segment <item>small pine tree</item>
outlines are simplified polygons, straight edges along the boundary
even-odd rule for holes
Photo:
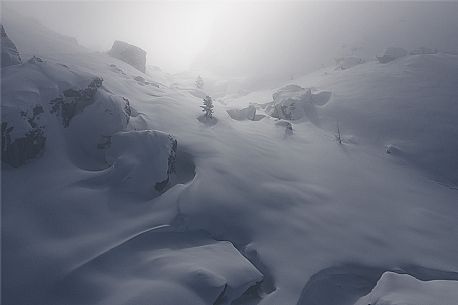
[[[199,75],[196,80],[195,83],[196,88],[201,89],[204,87],[204,82],[201,76]]]
[[[201,106],[202,110],[205,114],[203,115],[208,119],[212,119],[213,117],[213,111],[214,113],[213,107],[214,107],[212,98],[210,96],[206,96],[203,100],[203,105]]]

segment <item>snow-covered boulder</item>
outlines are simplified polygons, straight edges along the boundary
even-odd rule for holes
[[[305,117],[313,121],[316,117],[316,106],[321,106],[327,103],[331,96],[331,93],[327,91],[313,93],[310,88],[305,89],[297,85],[287,85],[273,94],[273,102],[266,107],[266,113],[271,116],[277,118],[289,120],[296,120]]]
[[[406,274],[399,274],[392,272],[385,272],[382,276],[373,290],[367,295],[359,299],[355,305],[405,305],[410,304],[414,305],[421,304],[436,305],[449,304],[455,304],[458,299],[458,281],[448,280],[442,280],[422,281]]]
[[[342,70],[348,69],[350,68],[360,64],[364,63],[364,60],[358,57],[350,56],[351,57],[347,57],[337,58],[336,60],[337,68],[335,69]]]
[[[10,39],[7,35],[4,29],[3,25],[0,25],[1,29],[1,36],[0,40],[1,44],[1,67],[4,67],[12,65],[20,64],[22,62],[18,51],[15,45]]]
[[[129,100],[119,95],[114,94],[103,87],[103,78],[75,71],[64,65],[49,61],[45,61],[35,56],[23,64],[12,66],[2,74],[2,84],[5,88],[2,92],[2,161],[14,167],[18,167],[39,156],[45,150],[53,152],[64,150],[58,154],[68,156],[79,166],[88,169],[99,169],[106,168],[104,146],[109,136],[127,128],[132,112]]]
[[[141,233],[131,238],[118,246],[108,250],[74,271],[70,276],[66,277],[60,285],[59,290],[63,296],[57,304],[67,304],[78,300],[80,304],[92,304],[96,303],[113,305],[130,304],[190,305],[209,304],[232,304],[250,288],[255,286],[263,280],[263,274],[238,251],[230,241],[216,240],[203,231],[174,231],[174,227],[162,226]],[[132,289],[118,289],[121,287],[132,287]],[[96,293],[88,293],[88,286],[90,291]],[[95,276],[98,280],[92,281]]]
[[[165,190],[169,182],[171,176],[175,171],[175,165],[177,146],[177,141],[170,135],[159,131],[147,130],[142,131],[135,131],[119,132],[110,137],[109,143],[109,147],[106,152],[106,161],[112,165],[110,176],[111,182],[122,190],[133,193],[144,195],[156,195]]]
[[[227,110],[227,112],[232,119],[241,121],[244,120],[255,120],[256,116],[256,108],[252,105],[242,109],[233,109]]]
[[[115,41],[111,49],[108,53],[111,56],[127,63],[145,74],[146,68],[146,51],[136,46],[127,43],[122,41]]]
[[[399,58],[406,56],[408,53],[405,49],[397,47],[390,47],[386,49],[385,49],[382,55],[383,56],[377,56],[378,61],[381,63],[387,63]]]

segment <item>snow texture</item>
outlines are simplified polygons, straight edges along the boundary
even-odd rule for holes
[[[358,300],[355,305],[365,305],[369,304],[374,305],[435,305],[449,304],[458,300],[458,281],[444,280],[422,281],[406,274],[399,274],[392,272],[385,272],[382,276],[373,290],[367,295]]]
[[[196,73],[188,77],[170,75],[156,69],[147,75],[128,64],[104,53],[89,52],[71,40],[21,17],[5,14],[4,25],[25,61],[2,68],[2,304],[26,305],[75,304],[169,304],[350,305],[366,295],[358,304],[402,304],[406,302],[429,301],[456,304],[458,217],[458,124],[458,56],[444,53],[407,55],[382,65],[374,59],[341,71],[332,66],[265,89],[242,91],[237,87],[213,85],[224,81],[205,76],[205,89],[218,91],[221,95],[213,100],[215,125],[199,122],[202,90],[193,89]],[[229,109],[247,109],[261,119],[237,120],[228,115]],[[387,273],[377,282],[383,272],[402,270],[425,283],[404,275]],[[344,140],[341,145],[334,140],[337,122]],[[434,270],[434,277],[423,278],[418,270]],[[340,295],[347,303],[338,303]]]

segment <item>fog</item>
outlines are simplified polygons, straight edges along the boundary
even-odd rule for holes
[[[220,1],[206,2],[105,2],[9,2],[4,5],[26,16],[34,17],[46,26],[59,33],[74,37],[83,45],[94,50],[103,51],[109,50],[114,40],[122,40],[140,47],[148,52],[148,64],[160,67],[168,72],[177,72],[194,69],[224,76],[252,76],[264,78],[274,78],[293,77],[333,63],[336,57],[354,55],[366,58],[372,58],[389,46],[399,46],[407,49],[424,46],[451,52],[458,52],[458,2],[445,3],[419,2],[355,2],[351,3],[341,2],[224,2]]]

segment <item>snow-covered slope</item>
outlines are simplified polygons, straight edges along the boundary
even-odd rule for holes
[[[199,122],[201,100],[185,90],[164,86],[158,71],[155,78],[105,54],[88,52],[56,53],[34,45],[18,36],[28,27],[16,19],[4,25],[11,39],[18,42],[18,50],[33,50],[22,64],[2,68],[2,122],[14,127],[8,134],[11,142],[35,130],[47,138],[43,147],[17,164],[2,163],[2,304],[325,304],[351,305],[372,289],[383,272],[401,269],[417,277],[418,270],[428,270],[427,274],[435,280],[457,279],[458,194],[456,189],[434,182],[430,177],[456,184],[457,116],[457,56],[440,54],[407,56],[385,64],[367,62],[342,71],[327,69],[294,81],[301,88],[312,88],[311,93],[332,92],[312,106],[316,114],[280,121],[264,112],[277,89],[217,99],[215,103],[216,125]],[[257,119],[240,120],[232,119],[227,110],[245,107],[255,102]],[[343,145],[338,144],[334,137],[336,120],[342,129]],[[47,32],[58,49],[69,42]],[[345,287],[345,301],[337,299],[340,287]],[[341,283],[340,278],[350,279],[347,285]],[[392,145],[388,155],[384,145]]]
[[[458,150],[458,125],[455,120],[458,109],[458,56],[438,53],[431,55],[410,55],[386,64],[380,64],[374,61],[359,65],[344,71],[335,71],[331,69],[324,69],[293,81],[292,83],[303,87],[332,93],[332,97],[313,109],[313,115],[306,119],[332,133],[336,132],[337,122],[346,137],[361,144],[369,144],[382,152],[387,145],[396,146],[396,160],[403,160],[427,171],[427,176],[456,186],[458,182],[458,161],[456,157]],[[272,101],[272,96],[277,90],[268,90],[249,94],[237,99],[226,99],[227,104],[244,106],[250,103],[262,104]]]

